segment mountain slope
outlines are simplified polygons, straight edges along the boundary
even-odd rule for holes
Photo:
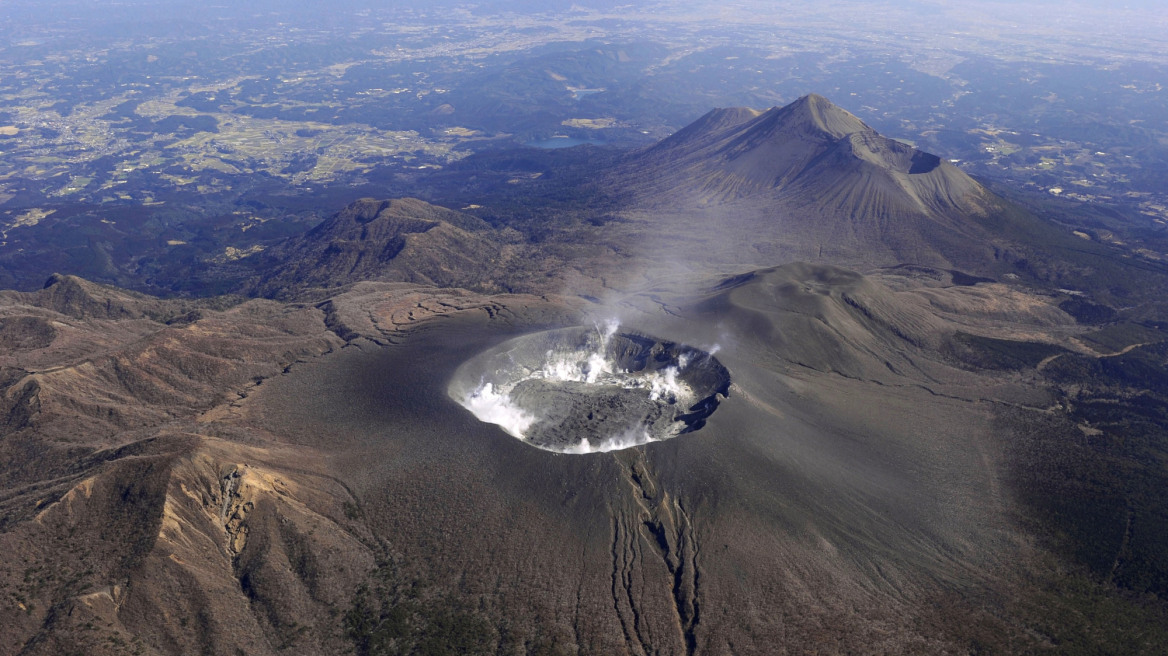
[[[250,284],[247,291],[267,296],[276,296],[305,287],[336,287],[366,280],[387,280],[451,286],[490,287],[490,273],[502,255],[503,247],[490,226],[479,219],[418,200],[409,198],[380,201],[364,199],[352,204],[303,235],[289,240],[257,257],[254,264],[262,271],[259,280]]]
[[[769,242],[792,259],[816,259],[844,264],[894,264],[910,262],[942,267],[994,260],[993,235],[980,224],[1000,201],[977,182],[942,159],[878,134],[856,117],[818,95],[808,95],[788,105],[761,112],[742,109],[717,109],[651,148],[631,155],[610,179],[610,184],[634,197],[637,209],[697,219],[677,222],[688,230],[695,224],[708,226],[711,239],[725,239],[741,233],[753,242]],[[752,264],[774,264],[778,261],[751,260]]]
[[[703,200],[731,200],[749,195],[783,196],[789,193],[823,191],[845,178],[862,177],[880,180],[892,195],[887,201],[905,210],[958,208],[972,210],[972,197],[985,192],[979,185],[963,173],[936,157],[879,135],[859,119],[814,93],[788,105],[763,112],[740,108],[715,110],[633,159],[634,177],[655,180],[659,190],[696,192]],[[863,206],[865,199],[861,196],[852,203],[855,207]],[[949,190],[939,196],[937,189]]]

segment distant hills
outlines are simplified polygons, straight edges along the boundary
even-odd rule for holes
[[[308,288],[332,288],[366,280],[388,280],[490,291],[561,292],[577,284],[577,293],[595,294],[598,285],[621,288],[623,280],[646,280],[705,271],[721,274],[803,260],[862,269],[910,264],[955,271],[996,280],[1009,275],[1117,297],[1140,291],[1126,289],[1115,248],[1076,237],[1070,231],[1001,198],[943,159],[882,135],[824,97],[812,94],[785,106],[762,111],[746,108],[717,108],[654,146],[627,154],[614,167],[583,176],[604,193],[623,200],[601,220],[572,223],[549,206],[511,228],[505,212],[488,221],[416,199],[359,200],[302,235],[288,239],[242,262],[251,269],[236,290],[247,295],[286,296]],[[553,167],[543,177],[557,177]]]
[[[573,154],[521,149],[472,156],[419,182],[409,193],[468,209],[457,211],[415,199],[357,201],[306,232],[294,234],[313,218],[290,213],[286,220],[251,223],[242,242],[235,215],[219,218],[223,229],[159,235],[153,216],[128,209],[116,222],[74,231],[65,222],[43,221],[37,238],[0,252],[0,279],[10,286],[32,291],[54,270],[142,291],[207,295],[232,292],[250,296],[289,297],[310,288],[333,288],[371,279],[464,287],[486,292],[574,293],[594,297],[675,276],[727,275],[801,260],[859,269],[914,264],[999,280],[1009,275],[1091,293],[1114,306],[1130,306],[1148,287],[1132,285],[1117,258],[1133,257],[1131,264],[1164,276],[1164,265],[1141,258],[1124,245],[1075,235],[1072,228],[1003,200],[940,157],[886,137],[822,96],[811,94],[783,107],[715,109],[653,146],[630,152],[586,147]],[[244,248],[263,252],[238,260],[231,253]],[[371,185],[361,193],[393,192]]]
[[[964,268],[984,273],[1010,250],[996,245],[1009,233],[986,228],[986,217],[1003,203],[977,182],[939,158],[883,136],[822,96],[812,95],[764,112],[746,108],[715,109],[652,147],[632,153],[613,171],[597,171],[595,177],[632,202],[628,212],[652,211],[648,221],[608,226],[594,234],[567,227],[559,237],[565,243],[605,242],[632,257],[620,267],[656,273],[655,258],[680,248],[669,235],[675,228],[686,234],[694,250],[726,263],[771,266],[799,259],[846,265],[907,263]],[[355,202],[305,234],[290,239],[249,260],[258,272],[241,290],[248,295],[277,296],[312,287],[336,287],[371,278],[490,290],[516,288],[518,275],[528,275],[513,257],[518,253],[548,252],[550,244],[518,244],[482,219],[413,199],[382,201],[367,199]],[[584,268],[594,271],[609,268],[612,263],[589,262]],[[740,254],[761,246],[762,250],[747,257]],[[553,224],[558,218],[549,212],[545,221]],[[595,256],[577,252],[581,261]]]
[[[255,265],[263,272],[259,279],[246,284],[246,292],[262,295],[278,295],[289,290],[311,287],[334,287],[363,280],[380,279],[433,284],[439,286],[481,287],[487,285],[504,249],[490,225],[472,216],[436,206],[417,199],[376,200],[365,199],[353,203],[303,235],[289,239],[256,258]]]

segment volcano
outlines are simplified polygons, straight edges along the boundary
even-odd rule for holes
[[[618,333],[616,321],[602,327],[569,328],[538,333],[511,340],[480,355],[460,367],[448,390],[449,395],[484,421],[500,425],[513,436],[544,449],[567,453],[584,453],[615,450],[666,439],[700,429],[729,392],[730,373],[709,352],[640,334]]]
[[[1168,337],[1162,303],[1164,271],[1120,257],[1012,207],[934,155],[884,137],[818,95],[773,110],[719,109],[593,179],[632,203],[586,221],[538,212],[526,243],[502,211],[487,221],[416,200],[358,201],[309,231],[258,254],[249,298],[157,299],[61,275],[36,292],[0,291],[0,590],[0,642],[31,656],[68,653],[231,654],[507,654],[1038,653],[1065,646],[1091,653],[1159,653],[1168,641],[1164,517]]]
[[[705,203],[726,202],[745,198],[800,199],[807,203],[816,203],[840,213],[853,213],[866,218],[903,216],[914,213],[980,212],[987,192],[970,177],[936,156],[883,136],[853,115],[814,93],[785,106],[761,112],[744,108],[716,109],[636,157],[632,166],[640,173],[634,174],[651,194],[683,192]]]
[[[630,155],[605,184],[633,199],[633,213],[659,230],[684,232],[708,254],[712,246],[728,245],[713,258],[767,267],[781,261],[806,260],[862,267],[910,263],[931,266],[968,268],[985,273],[1003,264],[1003,252],[1019,249],[1017,234],[1038,232],[1057,241],[1064,237],[1041,222],[1014,209],[970,177],[940,157],[879,134],[860,119],[821,96],[812,93],[788,105],[761,111],[743,108],[715,109],[652,147]]]

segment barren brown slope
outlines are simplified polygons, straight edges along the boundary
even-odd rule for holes
[[[271,296],[309,287],[337,287],[365,280],[386,280],[492,289],[496,286],[493,276],[505,255],[505,247],[493,229],[480,219],[418,200],[406,198],[380,201],[369,199],[357,201],[300,237],[293,238],[253,259],[253,264],[261,270],[260,279],[250,284],[246,291]]]
[[[71,280],[85,301],[118,300],[128,313],[70,316],[50,308],[67,289],[0,296],[3,386],[9,424],[0,433],[0,613],[0,635],[21,654],[355,653],[564,653],[697,654],[798,652],[810,645],[835,653],[948,653],[1034,651],[1063,627],[1025,604],[1042,564],[1002,478],[1006,441],[998,421],[1004,408],[1050,418],[1058,414],[1034,366],[1006,373],[958,366],[943,352],[946,336],[958,330],[1056,339],[1079,330],[1049,297],[987,283],[962,287],[942,272],[860,275],[834,267],[796,264],[729,279],[666,311],[653,297],[626,299],[631,328],[694,344],[718,343],[734,387],[701,431],[624,451],[573,456],[535,449],[465,411],[445,394],[452,374],[467,359],[516,335],[582,322],[580,299],[481,294],[403,283],[363,282],[315,307],[256,300],[216,309],[155,300]]]
[[[318,310],[259,300],[244,303],[167,301],[100,286],[73,277],[55,276],[41,292],[0,294],[0,328],[6,348],[0,352],[0,414],[0,548],[6,555],[0,579],[7,603],[0,606],[0,632],[4,653],[48,654],[179,653],[267,653],[263,615],[252,615],[250,604],[264,594],[244,595],[238,578],[249,571],[257,587],[263,562],[292,562],[313,543],[323,542],[352,567],[363,562],[351,539],[343,535],[304,537],[346,497],[336,484],[307,471],[275,492],[269,463],[304,457],[222,441],[195,427],[198,414],[237,399],[263,378],[278,374],[299,358],[317,356],[341,344]],[[321,615],[337,585],[350,594],[342,574],[333,572],[338,583],[285,581],[278,598],[305,611],[302,618]],[[260,556],[227,538],[234,515],[253,511],[282,526]],[[316,639],[343,648],[336,631],[323,630]],[[297,499],[293,507],[280,507],[279,496]]]
[[[929,314],[930,302],[840,269],[801,265],[734,280],[672,316],[649,309],[637,325],[647,332],[707,344],[719,339],[735,388],[702,430],[667,441],[614,453],[571,456],[538,450],[473,417],[444,396],[452,370],[482,350],[543,326],[520,314],[470,314],[403,336],[402,345],[381,351],[348,348],[267,384],[244,402],[247,421],[299,444],[327,445],[362,506],[370,527],[401,555],[397,572],[411,569],[468,599],[501,633],[481,636],[484,651],[551,652],[695,654],[797,652],[812,643],[838,653],[964,653],[973,633],[1000,649],[1029,643],[1012,622],[974,601],[1012,593],[1008,572],[1025,558],[995,471],[994,397],[1017,403],[1046,402],[1042,395],[1012,380],[953,370],[932,347],[952,327]],[[1019,327],[1058,327],[1070,319],[1040,300],[1012,318]],[[384,622],[366,608],[372,644]],[[932,292],[954,303],[965,291],[938,289]]]
[[[339,332],[386,341],[411,324],[448,313],[474,313],[502,317],[531,305],[547,309],[560,322],[566,309],[528,297],[485,297],[459,290],[447,292],[401,283],[366,283],[318,308],[255,299],[240,304],[159,300],[66,277],[55,277],[44,291],[0,293],[0,505],[0,592],[0,652],[27,654],[343,653],[353,647],[343,619],[358,589],[390,552],[361,522],[358,503],[329,462],[332,454],[240,422],[240,402],[268,381],[343,345]],[[442,599],[424,597],[416,608],[446,622],[452,615]]]

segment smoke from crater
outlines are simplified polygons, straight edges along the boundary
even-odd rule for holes
[[[546,331],[513,339],[462,364],[448,387],[448,394],[482,421],[498,425],[509,434],[534,446],[557,452],[578,454],[616,450],[667,439],[701,428],[729,391],[730,374],[710,352],[636,333],[619,333],[616,321],[602,325]]]

